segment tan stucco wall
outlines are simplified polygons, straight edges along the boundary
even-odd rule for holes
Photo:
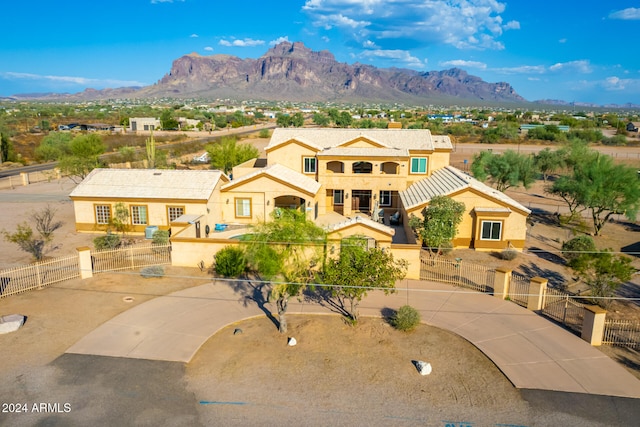
[[[300,173],[303,173],[303,157],[315,157],[316,151],[312,149],[295,142],[283,144],[270,151],[267,153],[268,165],[280,164]],[[308,174],[306,175],[315,179],[315,174]]]

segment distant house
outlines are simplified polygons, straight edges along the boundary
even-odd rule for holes
[[[160,120],[155,118],[130,118],[129,123],[129,128],[132,132],[143,131],[150,131],[161,128]]]
[[[626,126],[626,131],[629,132],[637,132],[639,131],[637,123],[629,122],[628,122]]]

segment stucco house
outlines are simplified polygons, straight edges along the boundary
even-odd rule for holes
[[[135,233],[144,233],[147,226],[156,226],[160,229],[168,230],[173,222],[187,215],[191,222],[199,227],[212,229],[216,222],[222,222],[220,206],[220,188],[230,180],[223,172],[215,170],[169,170],[147,169],[95,169],[71,192],[70,197],[74,204],[76,230],[89,232],[102,231],[108,228],[114,213],[116,203],[122,203],[128,208],[131,231]]]

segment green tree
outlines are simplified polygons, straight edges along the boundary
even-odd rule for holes
[[[497,191],[504,191],[509,188],[514,186],[523,185],[526,189],[534,182],[537,171],[533,160],[531,156],[519,154],[512,150],[508,150],[501,154],[495,154],[489,151],[483,151],[473,156],[471,170],[474,176],[481,181],[489,180],[496,186]]]
[[[68,132],[51,132],[43,138],[39,146],[35,150],[35,158],[42,161],[55,161],[70,153],[70,144],[73,138],[73,136]]]
[[[209,154],[212,167],[223,171],[227,174],[231,172],[233,167],[238,165],[251,159],[259,157],[259,150],[252,145],[245,143],[238,144],[236,138],[232,136],[222,137],[220,142],[212,145],[208,145],[205,149]]]
[[[7,162],[13,162],[17,160],[17,157],[12,143],[9,137],[6,133],[2,132],[0,135],[0,163]]]
[[[214,256],[214,269],[217,274],[226,277],[238,277],[246,271],[247,265],[246,256],[243,249],[235,246],[227,246],[217,252]]]
[[[415,230],[421,239],[428,247],[436,249],[436,256],[440,251],[443,244],[454,241],[453,240],[457,234],[459,224],[462,222],[463,215],[466,209],[464,203],[456,201],[446,196],[436,196],[429,201],[429,205],[422,211],[423,219],[416,224]]]
[[[349,114],[349,112],[344,111],[340,113],[335,122],[335,124],[339,127],[345,128],[350,126],[351,125],[353,120],[351,114]]]
[[[69,145],[69,154],[61,156],[58,166],[62,173],[70,177],[75,181],[75,178],[83,179],[95,168],[101,166],[100,155],[104,153],[106,148],[99,135],[93,134],[87,135],[79,135],[72,140]]]
[[[329,125],[331,120],[330,119],[327,115],[317,112],[319,113],[314,113],[312,117],[312,122],[317,125],[323,127],[325,127]]]
[[[549,175],[557,171],[565,166],[565,162],[566,152],[562,150],[552,150],[547,147],[534,155],[534,162],[537,169],[542,174],[544,183],[546,183]]]
[[[24,251],[32,255],[36,261],[42,260],[47,248],[53,240],[53,233],[63,225],[63,222],[55,220],[55,214],[56,210],[48,206],[47,207],[30,215],[30,218],[35,224],[37,235],[26,221],[18,225],[16,231],[12,233],[2,230],[5,240],[16,244]]]
[[[160,120],[161,126],[163,130],[171,130],[179,128],[179,123],[173,116],[173,111],[170,109],[164,109],[160,116]]]
[[[306,213],[292,209],[280,209],[273,212],[271,220],[259,224],[254,227],[251,235],[245,242],[248,263],[251,269],[267,280],[273,281],[270,296],[275,302],[279,319],[279,329],[280,333],[286,333],[288,327],[286,315],[290,297],[299,296],[313,278],[315,267],[321,262],[326,240],[326,232],[311,221],[306,218]]]
[[[125,204],[121,202],[117,202],[114,207],[114,212],[113,216],[109,219],[109,228],[113,228],[116,232],[122,233],[122,237],[124,237],[126,233],[130,229],[129,218],[130,217],[129,210]],[[109,230],[106,231],[109,233]]]
[[[394,292],[397,281],[403,279],[406,275],[408,263],[404,260],[395,260],[390,251],[384,251],[379,248],[366,249],[366,240],[356,237],[344,238],[338,258],[328,260],[321,276],[325,289],[335,301],[335,306],[340,308],[347,317],[353,322],[357,322],[359,317],[358,308],[361,301],[370,290],[381,289],[387,294]]]

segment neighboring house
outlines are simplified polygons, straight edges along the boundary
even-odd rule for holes
[[[150,131],[162,128],[161,127],[160,119],[153,118],[129,118],[129,128],[132,132],[143,131]]]
[[[629,132],[638,132],[639,128],[638,129],[639,124],[638,123],[628,122],[626,126],[626,131]]]
[[[116,204],[121,202],[127,207],[132,233],[144,233],[147,226],[156,226],[160,229],[168,230],[172,222],[187,214],[192,223],[198,222],[201,227],[213,229],[214,225],[221,220],[219,207],[220,187],[229,181],[228,177],[220,171],[210,170],[169,170],[147,169],[95,169],[71,192],[70,197],[74,204],[76,230],[91,232],[106,230],[113,217]]]

